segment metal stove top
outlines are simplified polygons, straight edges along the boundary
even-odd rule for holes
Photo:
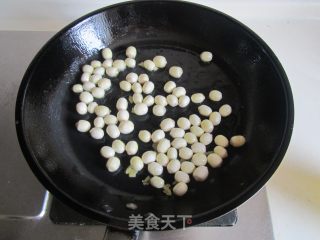
[[[0,240],[22,240],[31,239],[62,240],[66,239],[83,240],[87,239],[96,240],[109,239],[109,232],[106,226],[97,224],[73,212],[53,199],[49,192],[44,189],[33,175],[24,159],[19,147],[15,131],[14,116],[15,99],[19,85],[25,70],[35,54],[40,48],[53,34],[52,32],[18,32],[0,31],[0,50],[1,54],[0,61],[0,107],[1,111],[0,118],[0,127],[1,131],[0,142]],[[237,209],[238,220],[233,212],[221,218],[216,219],[202,225],[182,230],[155,232],[142,232],[139,239],[163,239],[167,240],[174,239],[212,239],[217,238],[221,240],[228,239],[250,239],[269,240],[274,239],[266,192],[263,188],[262,190]],[[59,212],[69,211],[68,217],[59,214]]]

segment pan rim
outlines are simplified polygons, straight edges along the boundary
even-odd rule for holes
[[[91,217],[114,227],[123,228],[127,225],[127,219],[114,216],[107,214],[102,214],[98,211],[82,204],[68,194],[63,191],[51,181],[44,171],[38,165],[30,144],[24,134],[23,113],[23,109],[26,90],[28,88],[29,80],[39,60],[51,43],[70,29],[88,18],[113,8],[125,5],[137,4],[145,2],[155,2],[158,4],[180,4],[189,5],[209,11],[222,17],[228,21],[239,26],[243,30],[253,39],[259,47],[263,48],[267,56],[272,64],[274,69],[277,73],[282,84],[285,95],[286,105],[286,122],[283,136],[278,150],[273,157],[273,162],[257,180],[249,186],[240,194],[230,200],[219,206],[219,209],[213,209],[192,216],[192,223],[190,226],[207,221],[226,213],[237,207],[246,201],[264,186],[274,173],[280,164],[287,150],[292,134],[294,122],[294,105],[292,92],[288,78],[279,60],[267,44],[253,31],[245,25],[232,17],[215,9],[195,3],[184,1],[179,1],[163,0],[157,1],[140,0],[136,1],[128,1],[115,4],[95,10],[77,19],[60,30],[43,45],[29,65],[21,81],[16,100],[15,117],[15,122],[17,135],[20,147],[27,162],[33,172],[44,186],[56,197],[68,206],[85,215]],[[181,219],[176,222],[177,226],[181,224]]]

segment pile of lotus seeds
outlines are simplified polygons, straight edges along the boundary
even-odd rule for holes
[[[114,139],[111,146],[103,146],[100,151],[101,155],[107,159],[106,166],[109,172],[115,172],[120,169],[121,161],[116,155],[126,154],[131,156],[130,165],[125,171],[129,177],[135,177],[137,173],[146,167],[150,175],[142,181],[144,185],[150,185],[156,188],[162,189],[165,194],[169,195],[173,193],[178,196],[186,194],[191,174],[195,181],[201,182],[206,180],[209,173],[207,165],[213,168],[219,168],[228,154],[227,148],[231,145],[233,147],[240,147],[244,145],[246,140],[243,135],[235,135],[229,139],[222,135],[212,135],[213,129],[232,113],[232,107],[227,104],[222,105],[217,111],[213,111],[211,107],[202,104],[206,97],[215,102],[222,101],[222,93],[218,90],[211,90],[208,97],[201,93],[194,93],[189,97],[185,88],[177,85],[175,81],[167,81],[163,87],[166,96],[158,95],[154,96],[155,83],[151,81],[147,73],[138,75],[134,72],[127,73],[125,80],[119,81],[119,86],[122,91],[132,93],[128,98],[120,97],[116,103],[117,114],[112,114],[109,106],[99,105],[93,100],[105,98],[105,92],[112,88],[112,81],[108,78],[116,78],[121,71],[135,68],[137,52],[135,47],[131,46],[126,49],[126,60],[119,59],[113,60],[113,54],[110,48],[102,49],[103,62],[96,60],[92,61],[90,65],[84,65],[82,69],[81,84],[75,84],[72,88],[73,92],[79,94],[80,102],[76,104],[76,111],[81,115],[96,114],[93,124],[86,120],[80,120],[76,123],[76,127],[79,132],[89,132],[93,139],[102,139],[106,133],[109,138]],[[198,105],[198,112],[189,116],[181,117],[176,121],[170,118],[166,118],[161,121],[159,128],[151,132],[144,130],[139,131],[137,141],[132,140],[125,143],[119,139],[121,135],[129,134],[134,131],[135,125],[130,119],[130,114],[135,114],[140,116],[145,115],[149,112],[158,117],[163,117],[168,107],[186,108],[190,103]],[[148,59],[138,64],[148,72],[153,72],[167,67],[167,59],[163,56],[155,56],[152,60]],[[183,69],[179,66],[170,66],[168,73],[174,79],[179,79],[183,74]],[[145,152],[140,156],[136,155],[139,148],[138,140],[144,143],[153,142],[153,148]],[[211,52],[205,51],[200,54],[200,60],[210,65],[213,57]],[[166,183],[161,176],[165,169],[170,174],[174,174],[174,183]],[[212,149],[206,149],[213,141],[216,146]],[[133,105],[130,113],[129,105]],[[168,136],[173,139],[171,142]]]

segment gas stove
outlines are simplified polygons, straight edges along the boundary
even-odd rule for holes
[[[0,95],[0,107],[2,111],[0,117],[0,128],[2,132],[0,143],[0,152],[1,156],[0,165],[0,240],[53,239],[83,239],[98,240],[115,238],[114,233],[105,225],[85,217],[64,205],[52,196],[38,181],[33,175],[26,162],[19,147],[16,135],[14,117],[15,99],[22,76],[32,58],[40,48],[53,34],[52,32],[9,32],[1,31],[0,36],[0,50],[1,54],[0,61],[1,82]],[[273,239],[273,233],[266,192],[264,188],[242,205],[238,209],[203,224],[185,229],[157,232],[140,232],[140,239],[215,239],[251,239],[268,240]]]

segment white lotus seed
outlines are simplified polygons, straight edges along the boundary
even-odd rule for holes
[[[151,138],[151,133],[149,131],[145,130],[141,130],[138,135],[139,139],[143,142],[146,143],[150,142]]]
[[[106,115],[110,114],[110,109],[107,107],[102,105],[98,105],[100,106],[95,107],[94,111],[97,116],[101,117],[105,117]]]
[[[199,126],[201,122],[201,118],[197,115],[195,114],[193,114],[189,116],[189,120],[191,124],[191,125],[195,126]]]
[[[204,145],[208,145],[212,143],[213,139],[213,138],[212,134],[208,133],[203,133],[205,134],[202,134],[200,138],[200,142],[204,144]]]
[[[164,106],[160,105],[154,105],[153,108],[153,114],[156,116],[164,116],[166,112],[166,108]]]
[[[115,152],[119,154],[120,154],[124,153],[125,149],[125,143],[122,141],[117,139],[113,141],[112,144],[112,150],[113,148]]]
[[[91,60],[91,65],[94,69],[95,68],[101,67],[101,62],[97,60],[93,60],[92,62]]]
[[[92,74],[94,69],[94,67],[90,65],[86,64],[87,65],[83,65],[82,70],[85,74],[85,72]]]
[[[235,135],[237,136],[233,136],[230,140],[230,144],[234,147],[240,147],[244,145],[246,141],[245,137],[241,135]]]
[[[151,60],[146,60],[143,62],[143,66],[146,70],[151,71],[155,71],[156,67],[154,62]]]
[[[138,78],[138,82],[142,85],[146,82],[149,81],[149,76],[147,74],[143,73],[141,74],[140,74]]]
[[[117,77],[119,73],[119,70],[117,68],[113,67],[108,67],[110,68],[106,68],[106,74],[110,77]]]
[[[81,93],[80,93],[79,97],[80,101],[85,103],[88,104],[91,102],[93,102],[94,98],[93,98],[92,94],[86,91],[85,91]]]
[[[109,146],[104,146],[100,149],[100,153],[103,157],[108,159],[109,158],[115,156],[115,152],[114,149]]]
[[[154,131],[151,136],[152,141],[155,143],[159,142],[161,139],[165,138],[165,133],[162,129],[158,129]]]
[[[136,141],[129,141],[126,145],[126,147],[125,148],[128,155],[135,155],[138,151],[138,145]]]
[[[75,84],[74,86],[73,84],[72,91],[75,93],[80,93],[84,91],[82,90],[84,90],[82,85],[80,84]]]
[[[172,128],[170,131],[170,136],[173,138],[183,138],[185,134],[185,130],[180,128]]]
[[[134,128],[134,123],[132,121],[128,120],[126,121],[121,121],[118,127],[120,132],[120,133],[125,134],[131,134],[129,133],[133,132]]]
[[[195,153],[192,157],[192,162],[193,162],[195,166],[205,166],[207,163],[207,158],[205,154],[200,152],[199,153]]]
[[[159,68],[165,68],[165,67],[167,63],[167,61],[165,57],[163,56],[155,56],[153,59],[153,61],[156,67]]]
[[[144,165],[144,164],[141,158],[137,156],[135,156],[131,158],[130,161],[130,165],[135,171],[139,171],[143,169]]]
[[[150,182],[151,186],[156,187],[154,188],[159,188],[159,189],[164,187],[164,181],[161,177],[157,176],[153,176],[152,178],[151,176]]]
[[[138,75],[136,73],[132,72],[130,74],[129,72],[126,76],[126,80],[130,83],[132,84],[138,81]]]
[[[138,81],[138,74],[137,74],[133,72],[129,73],[128,73],[126,77],[126,80],[130,83],[132,84]]]
[[[152,162],[156,161],[156,157],[157,155],[155,151],[147,151],[143,153],[142,156],[142,161],[146,164],[148,164]]]
[[[102,64],[103,67],[106,68],[112,67],[113,61],[112,59],[108,59],[104,60],[104,62]]]
[[[170,67],[169,71],[169,75],[173,77],[174,78],[179,78],[181,77],[183,73],[183,69],[181,67],[177,66],[174,66]]]
[[[176,184],[173,188],[173,190],[172,190],[175,195],[180,197],[184,195],[185,195],[188,190],[188,188],[187,184],[183,182],[180,182]]]
[[[221,146],[225,148],[228,147],[229,143],[228,139],[224,136],[222,135],[217,135],[214,139],[215,144],[219,146]]]
[[[118,120],[116,116],[109,114],[105,116],[104,119],[104,123],[107,125],[113,124],[117,124]]]
[[[232,113],[232,109],[230,105],[226,104],[222,105],[219,109],[219,113],[220,113],[222,117],[226,117],[230,115]]]
[[[95,84],[97,84],[97,83],[101,78],[102,80],[102,75],[101,75],[93,74],[95,75],[91,75],[89,81]]]
[[[177,98],[181,98],[179,97],[186,95],[186,90],[185,88],[180,86],[181,87],[177,87],[173,89],[172,94],[176,96]]]
[[[196,94],[192,94],[191,99],[192,102],[196,104],[198,104],[202,103],[205,99],[205,98],[204,94],[200,93],[194,93]]]
[[[87,107],[86,103],[82,102],[80,102],[76,104],[76,109],[77,113],[81,115],[85,115],[87,112]]]
[[[121,121],[125,121],[129,120],[129,112],[126,110],[119,110],[117,114],[117,118],[119,122]]]
[[[211,90],[213,91],[210,91],[209,95],[209,99],[213,101],[220,101],[222,98],[222,93],[220,91],[216,90]]]
[[[205,51],[201,53],[200,56],[201,61],[205,62],[208,63],[206,62],[211,62],[213,57],[212,53],[208,51]]]
[[[175,181],[179,183],[180,182],[188,183],[190,182],[190,178],[188,174],[182,171],[178,171],[176,172],[174,177]]]
[[[106,131],[109,137],[114,139],[119,137],[120,136],[120,132],[118,127],[114,124],[111,124],[107,126]]]
[[[145,94],[149,94],[153,92],[154,88],[154,83],[150,81],[148,81],[144,83],[142,89],[143,93]]]
[[[168,164],[169,160],[168,156],[166,154],[162,153],[158,153],[156,157],[156,162],[163,166],[166,166]]]
[[[171,142],[171,146],[177,149],[179,149],[187,146],[187,143],[185,139],[181,138],[176,138]]]
[[[92,102],[90,103],[89,103],[87,107],[87,111],[92,114],[93,114],[95,109],[98,105],[96,102]]]
[[[81,76],[81,80],[80,78],[81,82],[85,83],[83,82],[88,82],[90,79],[91,74],[87,72],[83,73]]]
[[[102,139],[104,137],[104,133],[103,129],[96,127],[95,127],[91,129],[90,132],[91,137],[95,139]]]
[[[208,155],[207,159],[209,164],[212,168],[216,168],[220,166],[221,166],[223,160],[222,159],[219,155],[215,153],[212,153]]]
[[[135,58],[137,54],[137,49],[133,46],[129,46],[126,50],[126,56],[129,58]]]
[[[104,78],[100,79],[97,83],[98,87],[101,88],[106,91],[107,89],[108,91],[111,87],[111,83],[110,79]]]
[[[192,144],[198,141],[197,137],[191,132],[187,132],[184,136],[184,138],[188,144]]]
[[[132,95],[132,99],[135,104],[142,103],[143,99],[143,95],[140,93],[135,93]]]
[[[221,121],[221,117],[220,113],[215,111],[216,112],[212,112],[209,117],[209,119],[213,124],[215,126],[219,125]]]
[[[205,131],[203,132],[210,133],[212,132],[214,128],[213,124],[210,120],[206,119],[202,121],[200,127],[201,125],[201,128]]]
[[[89,89],[90,90],[94,87],[95,87],[98,82],[98,81],[102,79],[102,76],[101,75],[93,74],[95,75],[91,75],[89,81],[89,82],[84,82],[84,85],[83,85],[85,89]],[[88,83],[90,82],[90,84]]]
[[[121,71],[124,71],[126,68],[126,64],[124,60],[116,59],[118,60],[114,60],[112,66],[118,69],[119,73]]]
[[[177,123],[178,127],[184,129],[184,130],[188,130],[189,129],[191,125],[190,121],[186,118],[184,117],[180,117],[177,121]]]
[[[167,106],[168,104],[166,99],[167,98],[161,95],[157,95],[154,100],[156,101],[154,102],[158,105]]]
[[[200,166],[196,168],[193,172],[193,178],[197,181],[202,182],[206,180],[208,176],[209,172],[207,167],[205,166]]]
[[[132,91],[135,93],[142,93],[142,87],[140,83],[136,82],[133,84],[132,85]]]
[[[117,100],[116,104],[116,108],[119,110],[127,110],[128,106],[128,102],[126,98],[122,97],[121,97]]]
[[[100,99],[104,97],[105,96],[105,92],[104,89],[103,89],[99,87],[94,87],[91,91],[93,97],[98,98],[96,99]]]
[[[178,171],[179,171],[181,164],[179,160],[175,159],[172,160],[171,159],[167,165],[167,169],[168,173],[172,174],[177,172]]]
[[[218,154],[220,157],[224,159],[225,158],[228,156],[227,150],[223,147],[221,146],[216,146],[214,149],[214,153]]]
[[[163,139],[162,139],[158,142],[157,147],[157,152],[162,153],[166,153],[168,149],[169,149],[171,145],[169,140],[165,138]]]
[[[179,97],[179,107],[184,108],[188,106],[190,102],[190,98],[186,95],[182,95],[184,96]]]
[[[95,84],[101,79],[102,79],[102,75],[94,74],[90,76],[89,81]]]
[[[113,172],[117,171],[120,167],[121,163],[119,158],[117,157],[112,157],[108,159],[106,165],[107,168],[109,172]]]
[[[197,126],[192,126],[190,129],[190,130],[196,137],[200,137],[204,132],[204,131],[201,127]]]
[[[89,82],[84,82],[82,86],[83,86],[83,90],[87,91],[91,91],[92,89],[96,87],[96,86],[93,82],[87,81]]]
[[[166,99],[168,104],[170,105],[168,106],[175,107],[179,104],[179,100],[178,99],[175,95],[171,94],[170,94],[168,95],[167,95]]]
[[[208,106],[206,105],[202,105],[198,107],[198,109],[199,113],[203,116],[207,116],[206,117],[210,115],[212,113],[212,109]]]
[[[184,148],[180,148],[179,151],[179,157],[184,160],[188,160],[192,158],[193,153],[191,149],[187,147],[182,147]]]
[[[153,105],[154,103],[154,97],[152,95],[148,95],[143,99],[143,103],[144,103],[149,107]]]
[[[165,118],[167,119],[162,120],[160,124],[160,128],[165,132],[167,132],[171,130],[171,129],[175,127],[175,122],[174,120],[170,118]]]
[[[173,159],[177,159],[178,155],[178,153],[177,149],[176,149],[172,147],[170,147],[167,151],[167,155],[168,159],[172,160]]]
[[[156,176],[158,176],[162,174],[163,172],[163,166],[160,164],[156,162],[150,162],[152,163],[148,164],[148,171],[151,175]]]
[[[133,108],[133,112],[137,115],[141,116],[147,114],[148,110],[148,106],[144,103],[139,103],[135,104]]]
[[[190,174],[194,171],[195,167],[195,166],[192,162],[188,161],[185,161],[181,163],[181,171],[183,171],[185,173]]]
[[[90,91],[97,85],[92,82],[85,82],[82,84],[83,90],[88,91]]]
[[[176,87],[176,83],[172,81],[169,81],[165,83],[164,87],[164,91],[167,93],[172,93],[172,92]]]
[[[102,57],[105,59],[112,59],[113,55],[112,50],[109,48],[106,48],[102,49]]]
[[[126,91],[124,92],[129,92],[131,91],[131,87],[132,87],[130,83],[128,81],[124,80],[122,81],[120,81],[119,85],[121,90]]]
[[[93,74],[103,76],[105,73],[105,68],[103,67],[98,67],[94,69]]]
[[[88,132],[90,130],[91,126],[90,122],[85,120],[80,120],[76,123],[76,127],[79,132]]]
[[[135,68],[136,64],[136,60],[132,58],[126,58],[125,61],[126,66],[129,68]]]
[[[205,153],[206,151],[206,147],[203,143],[199,142],[196,142],[192,144],[191,148],[194,154],[195,153]]]
[[[104,119],[101,117],[96,117],[93,122],[94,126],[98,128],[103,128],[105,124]]]

